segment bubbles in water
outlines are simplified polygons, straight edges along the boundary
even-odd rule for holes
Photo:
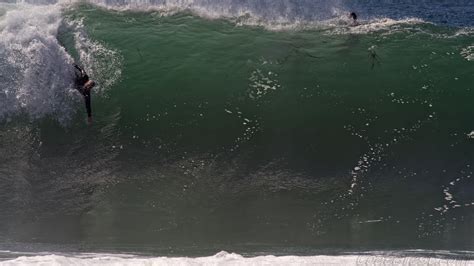
[[[468,134],[467,135],[468,138],[473,139],[474,139],[474,130],[472,131]]]
[[[460,53],[466,60],[470,61],[474,61],[474,44],[473,46],[469,46],[465,48],[462,49]]]
[[[259,69],[253,71],[249,79],[250,82],[248,91],[248,95],[252,100],[257,100],[278,89],[282,87],[278,82],[277,78],[277,74],[270,71],[267,73],[265,73]]]
[[[236,150],[244,143],[251,140],[252,137],[259,131],[260,131],[260,124],[258,120],[256,118],[252,119],[246,118],[240,110],[239,112],[239,108],[235,108],[235,111],[232,111],[227,108],[223,110],[228,114],[238,118],[240,121],[241,119],[241,123],[245,128],[241,136],[237,137],[234,142],[233,146],[229,150],[234,151]]]

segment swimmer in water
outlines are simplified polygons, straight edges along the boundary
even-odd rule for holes
[[[76,89],[83,95],[88,116],[88,124],[92,123],[91,98],[91,94],[90,93],[91,89],[95,86],[95,82],[93,80],[89,79],[89,77],[83,69],[78,66],[79,65],[74,64],[74,66],[79,72],[75,72],[76,76],[75,81]]]

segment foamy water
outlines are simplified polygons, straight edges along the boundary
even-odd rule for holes
[[[396,265],[474,265],[474,261],[455,259],[429,258],[408,256],[404,257],[381,255],[364,255],[320,256],[273,256],[273,255],[253,257],[244,257],[241,255],[222,251],[213,256],[193,258],[183,257],[165,257],[147,258],[123,255],[102,254],[87,254],[74,256],[48,255],[24,257],[20,257],[12,260],[1,262],[0,265],[10,266],[23,265],[74,265],[78,266],[83,265],[131,265],[135,266],[148,265],[162,265],[177,266],[190,265],[194,266],[205,265],[279,265],[283,266],[294,265]]]
[[[83,66],[97,80],[99,85],[94,91],[100,91],[109,87],[119,79],[121,74],[119,54],[88,38],[87,33],[83,30],[80,22],[68,21],[64,18],[64,5],[58,3],[46,5],[13,4],[1,4],[4,12],[0,19],[0,82],[3,88],[0,92],[0,120],[22,114],[32,119],[50,116],[54,119],[63,122],[70,120],[76,109],[75,105],[81,100],[73,87],[74,71],[71,65],[75,62]],[[68,23],[71,30],[75,31],[75,45],[80,56],[77,62],[58,40],[58,29]]]
[[[8,115],[14,113],[24,112],[33,118],[41,117],[61,112],[65,115],[59,120],[67,119],[71,112],[72,80],[73,74],[72,69],[68,67],[73,61],[71,57],[59,43],[56,37],[62,18],[59,6],[37,6],[21,5],[9,11],[0,20],[0,48],[2,52],[0,58],[2,91],[0,91],[0,119]]]

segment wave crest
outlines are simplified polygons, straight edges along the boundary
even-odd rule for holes
[[[81,21],[68,21],[63,14],[64,5],[58,3],[50,5],[35,5],[25,4],[7,5],[4,13],[0,18],[0,83],[2,87],[0,91],[0,120],[9,120],[13,116],[24,114],[31,119],[37,119],[49,116],[61,123],[69,121],[78,109],[78,104],[83,101],[73,86],[74,72],[72,66],[75,60],[58,39],[59,28],[65,25],[74,33],[74,47],[79,56],[77,63],[82,64],[91,77],[97,81],[98,86],[94,91],[102,92],[117,82],[121,76],[121,58],[120,54],[89,38]]]
[[[0,71],[2,88],[0,92],[0,120],[13,113],[26,112],[32,119],[52,114],[61,114],[60,120],[66,120],[71,113],[70,106],[71,99],[72,77],[73,73],[69,67],[73,60],[59,43],[56,36],[61,20],[60,9],[47,6],[23,6],[18,9],[8,11],[0,23],[0,48],[2,52],[0,56],[0,63],[2,67]]]

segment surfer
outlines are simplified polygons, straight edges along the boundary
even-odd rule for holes
[[[95,86],[95,82],[93,80],[89,79],[89,77],[85,71],[77,65],[75,63],[74,66],[79,72],[75,71],[76,77],[75,76],[75,81],[76,89],[83,95],[88,116],[88,123],[90,124],[92,121],[91,100],[91,96],[90,92],[93,87]]]
[[[352,26],[356,26],[359,25],[357,21],[357,14],[355,12],[351,12],[349,16],[350,19],[352,19]]]

